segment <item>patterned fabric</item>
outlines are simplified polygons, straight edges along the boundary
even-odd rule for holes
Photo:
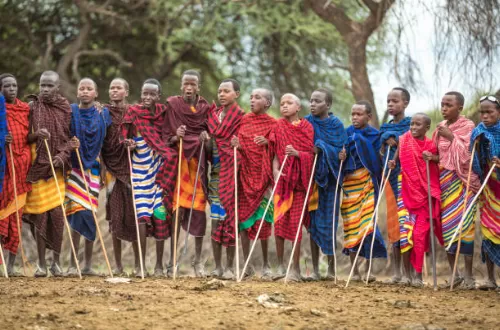
[[[447,247],[462,218],[464,211],[471,203],[474,196],[473,192],[469,190],[467,197],[467,206],[464,207],[465,194],[466,190],[466,185],[456,172],[441,168],[440,173],[441,197],[441,219],[444,243]],[[475,204],[471,211],[467,215],[462,226],[461,243],[460,254],[473,255],[474,247],[475,217],[477,209]],[[456,254],[459,236],[458,234],[453,244],[448,253]]]
[[[411,135],[410,131],[400,137],[400,158],[402,178],[402,196],[403,202],[408,211],[410,216],[408,220],[404,225],[404,229],[401,233],[401,253],[411,250],[410,259],[414,269],[421,274],[423,262],[423,255],[427,251],[429,243],[429,209],[427,187],[427,183],[426,164],[422,156],[423,151],[429,151],[436,155],[438,149],[431,140],[425,137],[423,141],[416,139]],[[434,232],[440,244],[443,245],[442,228],[440,222],[440,209],[441,191],[439,181],[439,170],[437,164],[429,161],[431,182],[430,183],[433,208]]]
[[[400,173],[398,177],[397,196],[397,207],[398,229],[398,236],[397,236],[399,240],[395,244],[400,247],[400,248],[404,246],[408,246],[407,232],[404,227],[406,223],[410,222],[410,215],[407,209],[404,205],[402,195],[402,174]],[[402,235],[405,233],[405,236]],[[391,243],[393,242],[391,239]]]
[[[486,173],[488,173],[483,170],[488,167],[488,162],[494,157],[500,157],[500,120],[494,125],[489,127],[484,125],[484,123],[480,123],[472,132],[470,145],[472,146],[474,142],[479,138],[479,142],[476,148],[476,154],[474,155],[473,168],[474,172],[478,174],[481,180],[484,180]],[[496,173],[500,178],[500,168],[496,168]]]
[[[485,187],[480,200],[481,227],[481,231],[484,237],[484,239],[489,240],[494,244],[500,245],[500,176],[494,171]]]
[[[61,249],[64,229],[64,218],[61,206],[50,209],[49,211],[39,214],[24,214],[23,220],[31,225],[31,230],[34,236],[37,231],[44,240],[46,244],[46,248],[52,250],[57,253],[61,253]]]
[[[125,138],[135,137],[139,134],[147,147],[149,153],[155,152],[156,157],[161,157],[159,169],[155,172],[155,179],[159,186],[163,189],[164,197],[164,203],[168,210],[172,210],[172,195],[175,188],[176,174],[176,157],[172,150],[168,145],[167,141],[162,138],[162,132],[164,125],[166,106],[162,104],[156,104],[153,114],[149,109],[139,105],[130,106],[123,119],[122,130],[122,136]]]
[[[42,214],[57,207],[60,207],[61,203],[60,197],[53,176],[47,180],[42,179],[32,183],[32,190],[28,193],[25,207],[24,208],[24,212],[30,214]],[[62,197],[64,198],[66,186],[63,174],[61,170],[56,170],[57,180]]]
[[[482,263],[486,262],[486,256],[496,265],[500,268],[500,244],[496,244],[491,241],[485,238],[482,242],[482,247],[481,251]]]
[[[10,252],[16,256],[20,240],[19,233],[17,223],[17,217],[16,213],[11,214],[5,219],[0,220],[0,231],[1,243],[2,247]],[[20,220],[24,211],[20,208],[19,213]],[[20,221],[19,225],[22,231],[22,221]]]
[[[5,138],[8,132],[7,125],[6,117],[5,100],[4,96],[0,92],[0,194],[3,190],[3,186],[5,170],[6,162],[6,151],[5,146],[6,148]]]
[[[211,220],[222,221],[226,217],[226,213],[224,209],[221,204],[219,196],[219,189],[220,179],[219,181],[221,164],[216,143],[213,143],[212,145],[211,168],[210,179],[208,187],[208,197],[210,204],[210,216]]]
[[[239,227],[239,231],[246,230],[248,235],[249,239],[254,240],[256,239],[258,229],[260,225],[263,216],[268,203],[269,203],[269,199],[264,196],[259,206],[253,215],[252,215],[244,222],[240,222]],[[258,237],[259,240],[264,240],[268,239],[271,235],[273,219],[274,209],[272,202],[271,202],[266,213],[262,227]]]
[[[111,119],[111,125],[108,126],[101,150],[101,158],[106,169],[110,173],[116,178],[124,183],[130,184],[130,169],[128,163],[128,150],[125,145],[121,141],[122,138],[121,133],[121,127],[124,115],[128,110],[129,105],[126,105],[119,107],[112,105],[104,105],[109,111]]]
[[[341,211],[344,222],[344,254],[349,255],[349,252],[357,252],[360,246],[363,235],[367,233],[359,255],[366,258],[370,258],[370,251],[374,228],[372,220],[375,204],[375,192],[372,179],[369,171],[365,168],[361,168],[345,175],[343,185],[347,195],[344,198],[341,205]],[[388,256],[385,248],[383,239],[377,226],[373,254],[373,258],[384,258]]]
[[[218,192],[220,197],[221,204],[226,212],[226,216],[224,220],[220,221],[217,230],[213,232],[212,238],[226,247],[235,245],[235,223],[234,172],[234,150],[230,143],[231,137],[237,136],[244,113],[242,109],[235,103],[228,110],[221,123],[218,116],[223,112],[223,107],[216,108],[212,105],[208,117],[208,124],[209,132],[213,138],[216,144],[220,159],[220,183]]]
[[[59,158],[63,164],[62,168],[63,172],[70,169],[70,147],[68,143],[70,136],[71,108],[67,100],[59,95],[48,97],[39,96],[33,96],[35,100],[31,103],[30,122],[30,132],[35,132],[43,128],[47,129],[50,133],[50,137],[47,141],[51,153],[52,159]],[[36,156],[29,171],[27,180],[32,183],[41,179],[47,179],[53,176],[45,144],[43,139],[38,139],[35,146]]]
[[[16,179],[17,196],[22,195],[31,190],[31,184],[26,181],[27,176],[31,162],[31,153],[27,138],[29,122],[29,105],[15,98],[14,104],[6,103],[7,117],[7,121],[8,131],[12,134],[13,141],[10,145],[14,158],[14,167]],[[6,147],[7,159],[5,175],[3,183],[3,191],[0,195],[0,212],[13,202],[15,196],[14,191],[12,167],[12,161],[10,155],[9,148]]]
[[[131,242],[137,240],[136,231],[136,225],[134,213],[132,191],[129,183],[125,183],[117,179],[107,199],[106,210],[106,219],[109,220],[109,230],[113,235],[119,239]]]
[[[240,158],[238,175],[239,181],[238,185],[239,211],[239,230],[248,230],[250,239],[254,239],[259,226],[261,218],[257,218],[257,214],[263,215],[266,205],[262,206],[265,194],[270,187],[272,180],[272,161],[267,146],[259,146],[254,141],[255,136],[262,136],[269,140],[270,133],[276,123],[275,119],[266,114],[257,115],[253,113],[248,113],[243,117],[238,135],[241,148],[238,151]],[[270,225],[265,222],[258,239],[267,239],[270,235]],[[272,224],[274,216],[270,207],[265,220]]]
[[[76,231],[89,240],[95,241],[96,227],[92,212],[92,207],[96,212],[98,205],[98,200],[100,185],[100,167],[99,162],[94,161],[94,165],[90,169],[85,171],[85,175],[78,169],[73,168],[67,180],[66,189],[66,194],[65,207],[68,221],[72,229]],[[83,179],[87,182],[89,190],[91,196],[91,200],[89,200]]]
[[[14,200],[12,201],[11,201],[9,205],[3,209],[0,210],[0,220],[7,218],[10,215],[15,214],[16,210],[16,201]],[[18,207],[17,209],[21,210],[25,205],[26,204],[27,192],[23,194],[18,196],[17,201]]]
[[[336,197],[335,193],[337,180],[343,182],[343,173],[339,173],[340,163],[338,155],[346,143],[347,137],[344,127],[341,121],[330,112],[327,119],[322,120],[318,117],[309,115],[304,118],[312,124],[314,131],[314,146],[321,150],[318,156],[315,174],[315,181],[318,187],[319,195],[319,202],[317,210],[310,212],[310,229],[311,238],[321,249],[324,254],[329,255],[333,255],[333,220],[335,216],[335,231],[336,233],[339,219],[340,201],[340,188]],[[337,198],[336,214],[333,216],[333,206],[335,198]]]
[[[193,201],[194,185],[196,180],[196,176],[198,165],[198,158],[192,158],[188,161],[183,157],[181,165],[181,172],[180,195],[179,206],[190,210]],[[199,179],[197,183],[196,194],[195,196],[193,209],[195,210],[204,212],[206,207],[206,198],[203,189],[201,180]],[[173,201],[174,211],[176,210],[177,202],[177,187],[176,187]]]
[[[269,144],[269,149],[273,158],[276,157],[280,165],[283,164],[285,156],[285,149],[287,145],[292,145],[299,153],[299,157],[289,156],[284,166],[282,177],[279,179],[274,198],[274,209],[275,235],[283,238],[287,240],[294,241],[298,230],[307,188],[313,171],[313,163],[314,131],[312,126],[308,121],[303,119],[294,125],[284,118],[278,120],[276,125],[270,135]],[[309,228],[309,212],[306,210],[303,216],[303,226]],[[311,205],[311,201],[314,197],[310,193],[309,198],[309,211],[314,210],[318,205]],[[300,229],[298,240],[300,241],[302,237],[302,232]]]

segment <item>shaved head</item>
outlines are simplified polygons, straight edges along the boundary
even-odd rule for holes
[[[301,106],[301,103],[299,98],[294,94],[290,93],[287,93],[283,95],[282,98],[286,96],[288,96],[292,98],[297,104],[297,105]]]
[[[273,92],[268,89],[264,88],[258,88],[253,91],[254,92],[256,92],[261,93],[264,98],[269,102],[269,107],[271,107],[273,105],[274,101],[274,96]]]
[[[423,119],[425,124],[427,125],[431,125],[431,121],[432,122],[430,117],[425,113],[420,112],[415,114],[414,113],[413,117],[421,117]]]
[[[41,78],[44,77],[49,77],[53,78],[58,84],[60,82],[60,78],[58,73],[54,71],[48,70],[49,71],[44,71],[41,76]]]

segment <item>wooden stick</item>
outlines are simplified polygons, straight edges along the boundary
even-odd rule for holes
[[[133,178],[133,170],[131,158],[131,151],[129,146],[128,149],[128,153],[127,151],[130,171],[130,178],[131,188],[133,200],[133,206],[136,225],[137,245],[138,243],[139,256],[141,275],[142,280],[144,280],[144,269],[142,253],[141,240],[140,238],[139,223],[137,215],[137,209],[135,199],[135,192]]]
[[[239,266],[239,232],[238,227],[239,223],[238,216],[238,193],[237,160],[237,147],[233,147],[234,163],[234,174],[235,196],[235,239],[236,271],[236,276],[237,282],[241,281],[240,277]]]
[[[462,232],[463,221],[465,220],[464,214],[467,207],[467,203],[471,176],[474,157],[476,145],[477,145],[477,141],[475,141],[473,147],[471,154],[471,158],[469,166],[469,170],[467,180],[466,191],[464,196],[464,200],[463,204],[464,212],[462,215],[462,218],[458,226],[459,234],[459,238],[457,243],[457,247],[454,264],[452,274],[450,286],[450,291],[453,291],[455,276],[457,268],[461,246]]]
[[[197,171],[195,179],[194,188],[191,206],[189,215],[187,228],[186,232],[184,248],[182,254],[182,255],[186,255],[187,254],[188,242],[189,234],[191,223],[194,206],[197,188],[197,186],[199,178],[201,166],[201,159],[203,154],[204,146],[205,141],[203,140],[201,144],[200,152],[198,160],[198,164]]]
[[[27,267],[31,270],[29,263],[26,258],[23,246],[22,239],[21,222],[19,212],[18,198],[17,191],[16,174],[14,161],[12,148],[10,144],[8,144],[11,162],[11,172],[13,184],[14,192],[14,196],[16,212],[16,218],[19,238],[19,242],[21,253],[23,265],[23,271],[25,277],[26,275],[26,269]]]
[[[298,242],[298,238],[300,233],[302,229],[302,223],[306,209],[307,206],[309,201],[309,195],[312,184],[314,177],[315,170],[317,159],[317,154],[315,154],[312,169],[310,178],[302,210],[296,235],[292,249],[291,256],[288,265],[284,281],[286,284],[289,273],[290,268],[294,257],[294,253]]]
[[[176,281],[177,261],[176,259],[177,255],[177,236],[179,216],[180,200],[180,194],[181,172],[182,157],[183,145],[183,140],[180,136],[179,143],[179,157],[178,166],[177,185],[177,189],[176,212],[175,216],[174,235],[174,240],[173,263],[173,280]]]
[[[80,153],[78,148],[74,148],[76,153],[82,175],[82,180],[83,180],[87,195],[90,206],[95,223],[98,236],[101,245],[110,276],[113,279],[113,274],[107,254],[105,245],[103,240],[98,221],[96,213],[92,202],[92,198],[90,192],[85,176],[85,171],[81,159]],[[91,175],[89,170],[89,181]]]
[[[0,239],[0,256],[2,263],[4,271],[4,277],[8,279],[9,279],[7,268],[3,252],[3,248]]]
[[[56,188],[58,192],[61,207],[65,225],[68,232],[69,239],[72,250],[73,258],[74,256],[76,266],[80,280],[82,277],[78,259],[75,248],[71,233],[71,228],[68,221],[65,210],[64,204],[64,200],[60,189],[58,180],[57,179],[57,175],[54,167],[50,150],[48,143],[46,139],[44,139],[44,142],[49,159],[50,164]]]
[[[256,234],[256,238],[253,242],[247,258],[241,273],[240,282],[245,273],[245,271],[248,265],[257,242],[262,228],[265,220],[264,220],[270,206],[273,200],[274,195],[277,188],[278,183],[283,171],[285,165],[289,155],[285,155],[285,157],[281,166],[273,188],[269,199],[265,209],[262,217]]]
[[[335,193],[333,211],[332,233],[332,238],[334,265],[334,272],[335,270],[334,279],[334,283],[337,284],[337,266],[336,245],[336,218],[337,202],[339,198],[338,197],[339,181],[341,177],[342,173],[343,164],[344,160],[341,160],[340,163],[339,170],[337,178]]]
[[[368,270],[366,277],[366,281],[365,283],[367,286],[369,282],[369,278],[371,271],[374,245],[376,234],[378,219],[378,214],[374,212],[372,219],[374,218],[373,231],[372,239],[370,249],[370,257],[368,261],[369,265]],[[381,195],[385,190],[388,180],[389,180],[392,169],[389,169],[389,171],[387,175],[385,183],[379,193],[378,197],[379,201],[381,199]]]
[[[430,230],[431,250],[431,258],[433,273],[433,287],[434,291],[437,291],[437,282],[436,265],[436,261],[434,231],[434,223],[433,218],[432,201],[431,188],[430,177],[430,173],[429,160],[426,160],[427,183],[429,211]]]
[[[365,232],[364,230],[363,236],[361,241],[352,266],[351,269],[350,274],[346,283],[346,288],[347,288],[349,284],[355,268],[357,263],[357,259],[358,259],[361,248],[367,235],[369,226],[367,226]],[[374,211],[371,218],[370,223],[373,221],[374,216],[378,211],[379,206],[380,204],[381,198],[378,198],[377,202],[375,206]],[[385,185],[386,185],[388,181],[388,177],[387,176],[384,182],[383,181],[383,186],[382,190],[385,190]]]

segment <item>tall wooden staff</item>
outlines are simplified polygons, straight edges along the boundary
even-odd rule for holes
[[[294,256],[294,254],[298,240],[299,235],[302,229],[302,224],[305,212],[306,212],[306,208],[308,204],[309,195],[313,180],[316,166],[317,158],[317,154],[315,154],[310,179],[308,185],[304,202],[300,218],[296,235],[292,249],[291,256],[288,265],[284,281],[286,284],[289,273],[289,272]]]
[[[133,200],[133,206],[136,225],[137,244],[138,244],[139,257],[140,265],[141,277],[144,281],[144,269],[142,253],[141,240],[140,238],[139,223],[137,215],[137,209],[136,205],[135,192],[133,178],[133,171],[131,157],[130,153],[131,153],[130,147],[128,147],[128,153],[127,151],[130,171],[130,178],[131,188]]]
[[[180,194],[181,172],[182,157],[183,145],[183,140],[180,136],[179,143],[179,159],[178,164],[177,187],[177,191],[176,210],[174,230],[174,240],[173,263],[173,279],[176,280],[177,262],[177,238],[178,226],[179,216],[180,198]]]
[[[14,192],[15,203],[16,213],[16,218],[19,238],[19,242],[21,253],[23,265],[23,272],[26,277],[26,267],[30,268],[27,260],[25,254],[22,241],[21,220],[20,220],[18,200],[17,190],[16,175],[13,153],[12,149],[11,144],[8,144],[11,162],[11,172],[13,184]]]
[[[426,160],[427,183],[429,211],[430,227],[431,253],[433,273],[433,285],[434,291],[437,291],[437,284],[436,263],[435,245],[434,232],[434,225],[433,216],[432,203],[431,184],[430,173],[429,160]]]
[[[334,283],[337,284],[337,266],[336,245],[336,214],[337,206],[338,199],[340,199],[338,193],[339,187],[339,183],[342,173],[343,164],[344,160],[341,160],[340,163],[339,170],[337,178],[335,193],[333,211],[332,233],[333,256],[334,262],[334,272],[335,270],[334,279]]]
[[[285,165],[289,155],[285,155],[285,157],[279,171],[278,176],[275,180],[275,183],[271,193],[271,195],[269,199],[260,222],[256,235],[256,239],[253,242],[247,258],[241,273],[242,274],[240,280],[241,281],[245,273],[245,271],[248,265],[257,242],[264,222],[265,217],[273,200],[274,195],[277,188],[278,183],[283,171]]]
[[[82,279],[81,271],[74,244],[71,233],[71,229],[67,218],[64,206],[64,200],[60,189],[58,180],[57,179],[57,175],[54,167],[50,150],[47,140],[48,139],[44,139],[44,142],[49,159],[50,164],[54,180],[59,197],[63,216],[65,225],[68,232],[69,239],[72,250],[72,252],[75,262],[78,273],[80,279]]]
[[[82,175],[82,177],[86,191],[88,199],[96,227],[96,228],[101,245],[110,276],[113,279],[113,273],[111,268],[103,238],[100,229],[96,213],[92,202],[92,198],[90,192],[85,176],[85,171],[81,159],[80,153],[77,147],[75,150],[79,164]],[[89,179],[91,174],[89,172]]]
[[[473,146],[469,168],[468,176],[467,179],[466,192],[465,192],[463,205],[464,211],[460,222],[457,229],[459,232],[459,238],[457,243],[457,247],[455,259],[453,269],[450,287],[450,291],[452,291],[454,286],[454,282],[459,256],[461,245],[462,233],[462,229],[463,223],[466,217],[465,215],[465,211],[467,208],[467,203],[470,184],[471,175],[473,162],[477,141],[475,141]]]
[[[235,244],[236,266],[236,276],[237,282],[241,281],[240,277],[239,266],[239,233],[238,226],[239,222],[238,217],[238,196],[237,163],[237,147],[233,147],[234,163],[234,174],[235,196]]]
[[[0,256],[2,263],[4,271],[4,277],[8,279],[9,278],[7,268],[5,261],[5,260],[3,252],[3,248],[0,240]]]

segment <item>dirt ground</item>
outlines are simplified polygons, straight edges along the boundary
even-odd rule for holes
[[[378,283],[367,286],[354,282],[345,290],[345,282],[339,282],[337,286],[333,282],[299,283],[265,282],[254,280],[239,283],[203,280],[188,278],[134,280],[130,283],[113,284],[106,282],[104,278],[65,279],[53,279],[16,278],[8,280],[0,279],[0,329],[155,329],[178,328],[269,329],[302,328],[357,329],[379,328],[384,329],[500,329],[500,294],[496,292],[442,290],[435,292],[430,288],[420,289],[396,287]],[[256,298],[265,293],[271,298],[263,306]]]

